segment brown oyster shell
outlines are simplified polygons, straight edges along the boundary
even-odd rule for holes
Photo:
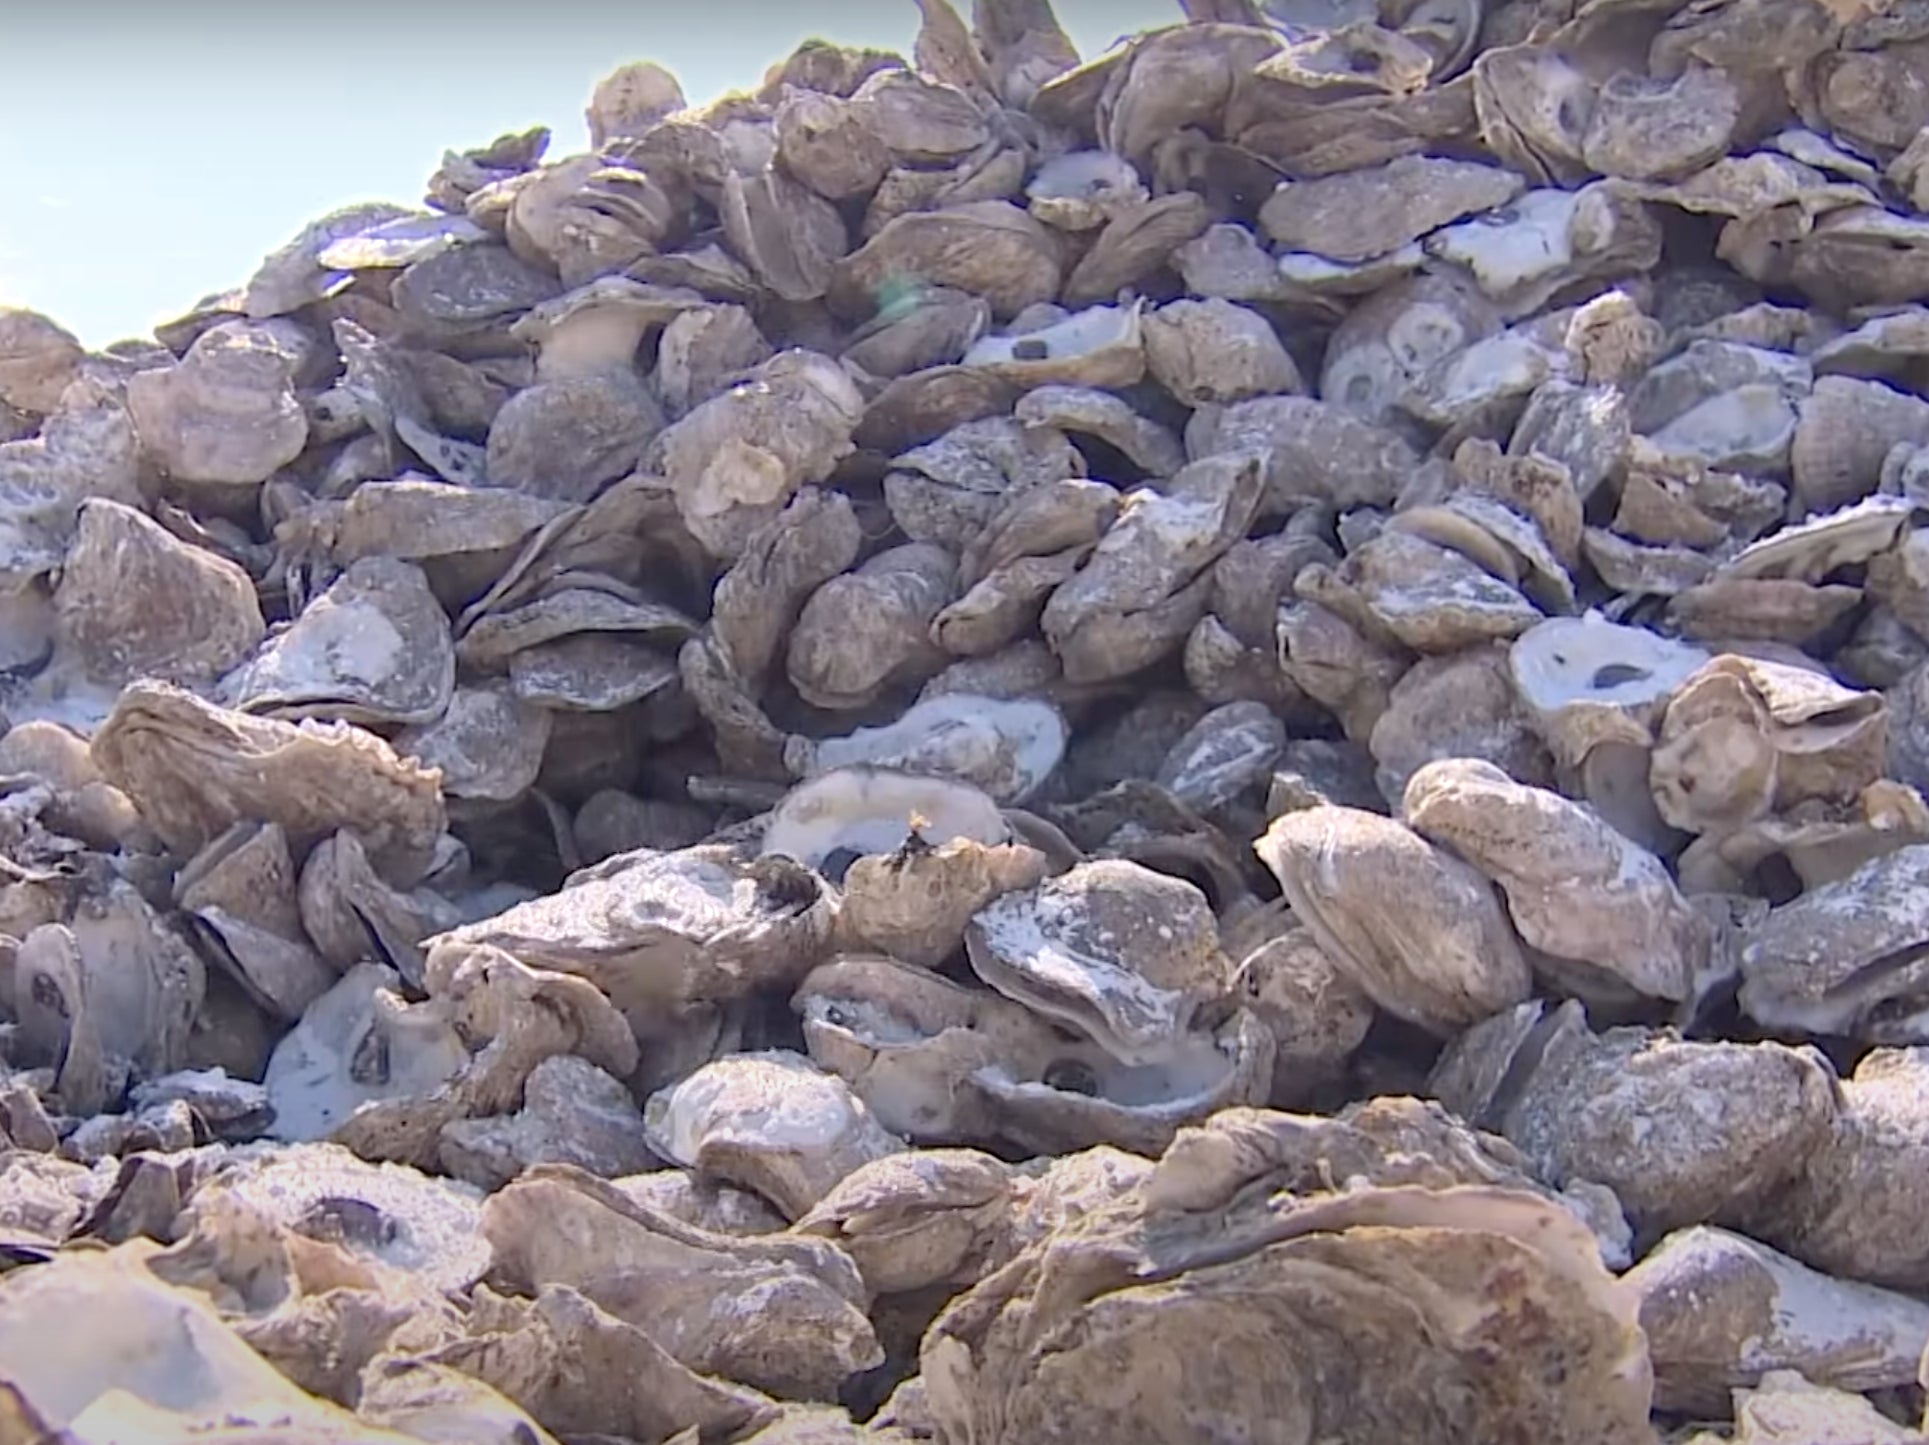
[[[1294,911],[1328,955],[1382,1008],[1443,1036],[1519,1002],[1529,993],[1528,963],[1491,884],[1468,865],[1438,849],[1398,822],[1351,808],[1321,806],[1290,812],[1274,820],[1253,849],[1277,878]],[[1381,900],[1398,896],[1404,904],[1397,912],[1384,909]]]

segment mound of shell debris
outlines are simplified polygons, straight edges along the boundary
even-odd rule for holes
[[[1046,1445],[1923,1442],[1929,1229],[1929,4],[1905,0],[1190,0],[1172,22],[1082,61],[1042,0],[924,1],[912,57],[809,42],[747,90],[697,108],[659,66],[626,64],[594,89],[586,154],[551,158],[543,128],[445,154],[420,206],[363,203],[320,217],[233,291],[99,353],[32,311],[0,314],[0,1445],[125,1441]]]

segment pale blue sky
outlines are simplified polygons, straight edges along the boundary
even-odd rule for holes
[[[809,35],[909,52],[918,17],[914,0],[695,0],[682,4],[572,0],[443,4],[261,0],[91,0],[0,0],[0,301],[45,311],[95,348],[187,310],[201,296],[244,281],[259,259],[315,216],[354,200],[416,203],[444,148],[466,148],[540,122],[553,128],[552,158],[586,145],[582,111],[594,82],[621,63],[649,57],[673,69],[693,103],[758,82],[766,66]],[[1059,18],[1088,58],[1128,31],[1181,18],[1176,0],[1058,0]]]

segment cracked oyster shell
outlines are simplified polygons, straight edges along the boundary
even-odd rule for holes
[[[1447,759],[1426,764],[1407,781],[1401,814],[1417,832],[1474,864],[1495,881],[1506,898],[1508,915],[1526,944],[1557,962],[1550,971],[1585,995],[1599,981],[1627,987],[1644,996],[1679,1001],[1689,997],[1708,962],[1712,942],[1708,921],[1683,898],[1661,860],[1613,828],[1593,810],[1550,791],[1519,784],[1491,763],[1473,759]]]
[[[1811,798],[1849,800],[1881,775],[1886,745],[1886,715],[1880,694],[1854,691],[1813,670],[1726,654],[1709,661],[1678,686],[1660,720],[1650,776],[1654,800],[1663,817],[1676,827],[1699,833],[1724,831]]]
[[[802,1218],[852,1171],[903,1149],[903,1143],[886,1132],[842,1079],[824,1072],[800,1054],[780,1052],[734,1054],[712,1062],[675,1084],[652,1095],[644,1110],[652,1148],[675,1163],[749,1190],[770,1201],[790,1220]]]
[[[1040,1014],[1073,1026],[1126,1065],[1155,1065],[1172,1056],[1198,1010],[1225,995],[1230,967],[1219,947],[1217,925],[1203,894],[1189,883],[1125,861],[1101,860],[1082,864],[1032,890],[1004,894],[974,915],[965,937],[972,969],[989,985]]]
[[[224,696],[237,710],[287,718],[322,717],[357,723],[429,723],[443,714],[454,692],[456,659],[447,618],[420,567],[391,557],[371,556],[355,561],[285,629],[223,681]]]
[[[1469,865],[1431,845],[1403,824],[1358,809],[1321,805],[1276,817],[1253,848],[1279,881],[1290,906],[1326,952],[1383,1009],[1443,1037],[1520,1002],[1531,990],[1530,970],[1492,885]],[[1403,900],[1397,912],[1384,909],[1385,898]]]
[[[384,740],[345,723],[291,723],[228,711],[166,684],[137,681],[124,690],[90,746],[102,774],[131,799],[149,825],[178,856],[190,857],[232,824],[252,819],[282,826],[292,852],[301,857],[321,838],[347,826],[361,834],[377,867],[396,885],[411,885],[427,871],[446,823],[438,774],[398,756]]]
[[[386,965],[367,962],[354,965],[326,992],[308,1006],[296,1027],[283,1037],[270,1058],[264,1080],[275,1115],[271,1137],[297,1142],[329,1139],[363,1107],[382,1100],[405,1099],[432,1091],[458,1072],[469,1056],[445,1009],[433,1003],[407,1004],[399,992],[401,977]]]
[[[833,769],[861,766],[949,778],[978,787],[1002,804],[1021,803],[1047,780],[1062,756],[1068,732],[1062,715],[1051,704],[1027,699],[1005,700],[956,692],[916,704],[888,726],[858,730],[844,737],[814,740],[793,738],[786,757],[797,776],[811,777]]]
[[[1025,190],[1029,212],[1038,219],[1058,229],[1073,232],[1094,231],[1119,214],[1127,212],[1149,199],[1144,181],[1131,163],[1107,150],[1082,150],[1067,152],[1044,161],[1034,173]]]
[[[337,973],[322,960],[303,930],[297,896],[298,872],[281,827],[240,821],[212,841],[176,872],[173,901],[194,923],[199,939],[250,996],[277,1018],[292,1022],[336,982]]]
[[[170,1286],[155,1267],[159,1245],[140,1239],[108,1251],[64,1256],[39,1269],[14,1271],[0,1287],[6,1323],[0,1326],[0,1350],[10,1363],[6,1418],[31,1432],[19,1438],[263,1441],[272,1439],[310,1445],[357,1440],[376,1445],[404,1445],[418,1437],[381,1428],[308,1393],[254,1351],[204,1297]],[[77,1357],[63,1331],[48,1329],[48,1320],[63,1316],[90,1320],[94,1347]]]
[[[454,921],[451,907],[426,888],[409,895],[387,886],[375,873],[356,834],[345,829],[315,845],[302,869],[298,897],[304,929],[324,958],[342,970],[364,959],[381,958],[397,969],[412,987],[420,987],[423,969],[419,945],[423,937]]]

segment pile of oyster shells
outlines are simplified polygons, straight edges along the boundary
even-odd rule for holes
[[[0,1441],[1075,1442],[1921,1442],[1929,1309],[1929,285],[1929,6],[1918,0],[1207,0],[1083,63],[1042,0],[924,1],[914,58],[808,42],[750,90],[695,108],[659,66],[627,64],[593,92],[588,153],[550,160],[541,128],[443,156],[422,207],[358,204],[314,221],[247,280],[142,339],[92,352],[35,312],[0,313]]]

